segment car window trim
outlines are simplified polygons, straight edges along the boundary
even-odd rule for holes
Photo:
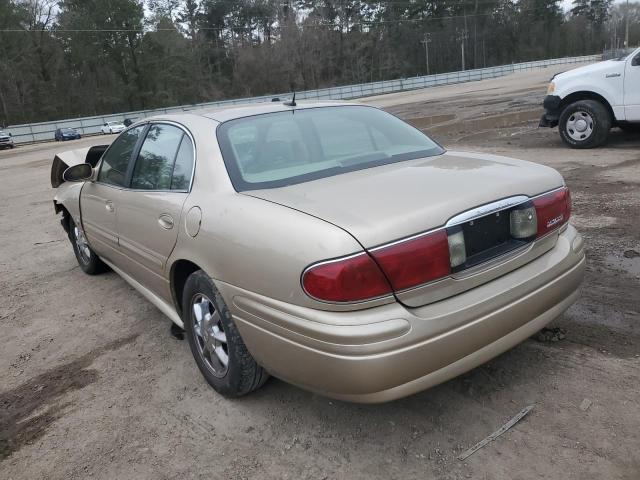
[[[152,121],[147,122],[142,141],[138,144],[134,150],[135,156],[131,162],[130,160],[131,169],[127,171],[127,178],[126,185],[123,189],[134,192],[162,192],[166,193],[170,192],[177,193],[190,193],[192,188],[195,173],[196,161],[197,157],[195,141],[190,131],[183,125],[172,121],[164,120]],[[146,189],[135,189],[131,188],[131,182],[135,165],[138,161],[139,153],[150,128],[153,124],[167,124],[178,128],[183,131],[183,136],[179,144],[173,159],[173,168],[175,168],[175,162],[180,147],[185,137],[188,137],[191,142],[193,153],[193,159],[191,176],[188,189],[154,189],[150,190]],[[135,125],[140,127],[140,124]]]
[[[141,123],[136,125],[133,125],[122,132],[118,136],[109,146],[104,152],[101,157],[99,163],[98,174],[97,172],[95,183],[121,189],[125,189],[126,181],[126,175],[133,158],[132,155],[137,149],[138,145],[140,142],[140,137],[138,138],[128,162],[127,168],[127,172],[125,172],[125,185],[120,186],[105,182],[99,180],[103,165],[104,158],[110,150],[115,142],[119,139],[121,135],[134,128],[142,127]],[[142,130],[144,134],[146,132],[146,128]]]

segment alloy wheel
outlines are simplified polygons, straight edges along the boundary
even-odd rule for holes
[[[191,319],[195,337],[197,349],[199,354],[209,370],[217,377],[224,377],[228,370],[229,358],[228,351],[227,338],[222,323],[220,314],[211,301],[206,295],[200,293],[193,296],[191,303]]]
[[[79,254],[83,263],[88,264],[91,258],[91,251],[83,231],[75,225],[73,231],[75,243]]]

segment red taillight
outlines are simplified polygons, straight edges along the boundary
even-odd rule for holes
[[[465,250],[467,243],[464,231],[457,223],[452,227],[446,227],[421,235],[340,259],[319,263],[310,267],[303,273],[302,284],[307,294],[318,300],[330,302],[358,302],[380,297],[419,286],[451,275],[453,262],[454,272],[467,267],[468,254]],[[511,239],[518,240],[511,249],[521,246],[523,241],[530,241],[543,236],[567,223],[570,217],[571,203],[569,190],[565,187],[512,208],[510,223]]]
[[[537,237],[540,237],[558,228],[563,225],[569,220],[571,208],[571,202],[569,190],[567,187],[536,198],[533,201],[536,211],[537,223]]]
[[[429,234],[371,251],[371,253],[382,269],[391,283],[394,290],[398,291],[414,287],[451,274],[451,266],[448,240],[446,230],[442,229]]]
[[[380,269],[369,255],[364,252],[353,256],[312,266],[305,271],[302,278],[302,284],[307,294],[319,300],[331,302],[354,302],[366,300],[390,294],[392,293],[390,286]]]

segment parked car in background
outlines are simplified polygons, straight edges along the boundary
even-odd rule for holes
[[[3,130],[0,130],[0,148],[13,148],[15,147],[13,138],[11,133],[8,132]]]
[[[76,130],[72,128],[60,128],[55,131],[54,137],[56,141],[62,141],[80,139],[81,137],[80,133]]]
[[[126,118],[123,123],[126,127],[128,127],[137,121],[137,119]]]
[[[548,91],[543,103],[545,110],[540,122],[540,127],[553,127],[558,126],[560,135],[563,141],[572,148],[594,148],[606,143],[611,127],[618,127],[625,131],[640,132],[640,47],[629,54],[618,58],[582,67],[555,75],[548,86]]]
[[[575,302],[586,265],[582,237],[570,223],[570,195],[562,176],[552,168],[524,161],[481,153],[449,152],[421,132],[381,109],[347,103],[314,103],[298,105],[293,101],[194,113],[156,116],[125,130],[97,160],[97,147],[57,154],[51,169],[55,212],[59,213],[80,267],[90,275],[111,267],[179,326],[184,327],[195,362],[210,385],[221,394],[237,397],[262,386],[269,374],[330,397],[359,402],[383,402],[415,393],[472,369],[530,337]]]
[[[104,124],[101,128],[101,133],[104,134],[115,134],[120,133],[125,130],[126,127],[123,123],[115,121],[111,121],[113,122],[108,122]]]

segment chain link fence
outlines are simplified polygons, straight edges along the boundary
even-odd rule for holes
[[[321,100],[344,100],[432,87],[495,78],[521,71],[536,69],[556,65],[594,62],[602,60],[602,55],[591,55],[589,56],[569,57],[528,62],[462,71],[376,82],[296,92],[296,99]],[[5,130],[12,134],[16,144],[54,140],[55,129],[64,128],[75,128],[82,136],[101,134],[101,128],[106,122],[117,121],[122,122],[126,119],[137,120],[142,118],[160,114],[175,113],[206,108],[213,108],[239,104],[268,102],[277,97],[281,98],[290,96],[290,92],[287,93],[204,103],[200,104],[128,112],[124,113],[10,126]]]

